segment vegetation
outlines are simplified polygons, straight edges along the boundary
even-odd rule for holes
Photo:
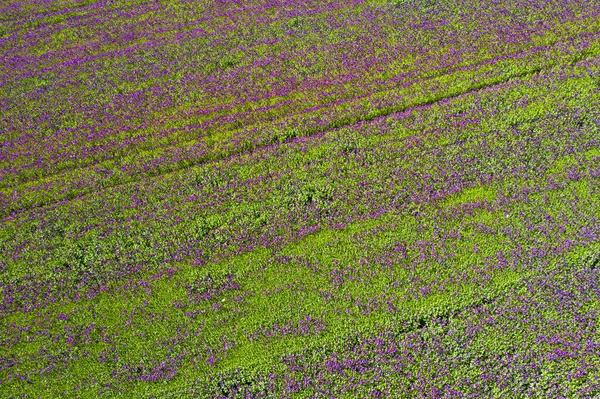
[[[593,0],[545,1],[304,1],[90,2],[6,3],[0,11],[0,132],[0,398],[66,397],[191,398],[568,397],[589,399],[600,395],[599,364],[600,159],[600,5]]]

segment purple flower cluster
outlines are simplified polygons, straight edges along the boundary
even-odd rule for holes
[[[597,287],[600,232],[600,8],[595,0],[465,1],[299,0],[131,2],[120,3],[86,1],[76,5],[48,2],[0,5],[0,291],[0,397],[96,397],[101,396],[235,398],[415,397],[430,398],[522,397],[589,398],[600,396],[598,318],[600,295]]]

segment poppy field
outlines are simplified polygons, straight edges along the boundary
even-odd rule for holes
[[[11,1],[0,2],[0,398],[600,398],[600,3],[596,0],[347,0]]]

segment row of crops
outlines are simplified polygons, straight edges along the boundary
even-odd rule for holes
[[[68,397],[213,398],[552,397],[594,398],[600,395],[599,269],[600,249],[600,6],[595,0],[463,1],[210,1],[101,1],[2,3],[0,17],[0,398]]]

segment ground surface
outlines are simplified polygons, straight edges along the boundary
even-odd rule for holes
[[[0,2],[0,397],[255,398],[457,398],[466,397],[591,398],[600,396],[600,263],[600,4],[597,0],[447,1],[217,1]]]

